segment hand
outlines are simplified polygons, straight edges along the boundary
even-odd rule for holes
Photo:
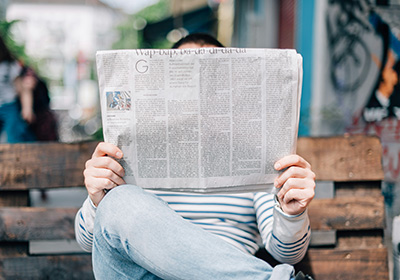
[[[274,184],[276,188],[280,189],[277,195],[279,201],[282,209],[284,212],[290,215],[297,215],[303,212],[307,207],[315,195],[314,191],[315,187],[315,174],[311,169],[311,165],[301,157],[297,155],[290,155],[284,157],[276,162],[274,166],[275,170],[282,170],[288,168],[275,180]]]
[[[104,197],[106,193],[105,190],[109,190],[119,185],[125,184],[123,177],[125,174],[123,167],[114,159],[120,159],[123,157],[123,153],[119,148],[112,144],[103,142],[98,144],[93,154],[91,159],[86,162],[85,169],[83,173],[85,180],[84,180],[86,188],[91,199],[96,207]]]
[[[27,106],[24,106],[21,111],[21,115],[23,119],[24,120],[29,124],[33,123],[35,121],[36,117],[32,108]]]

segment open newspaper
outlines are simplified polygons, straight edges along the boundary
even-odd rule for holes
[[[168,49],[99,51],[96,55],[104,136],[105,141],[116,145],[123,150],[124,156],[120,162],[125,169],[125,181],[149,189],[194,192],[228,192],[273,191],[273,181],[278,174],[273,167],[276,160],[295,152],[298,128],[302,75],[302,57],[293,50],[229,48],[203,48],[199,49]]]

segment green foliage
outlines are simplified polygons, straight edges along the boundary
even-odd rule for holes
[[[26,54],[24,45],[19,44],[12,38],[11,29],[14,24],[18,22],[18,20],[15,20],[11,21],[0,21],[0,34],[10,51],[13,55],[16,58],[24,61],[29,60]]]
[[[103,129],[101,126],[92,136],[92,140],[99,141],[104,141],[103,134]]]
[[[18,20],[14,20],[10,21],[2,20],[4,21],[0,21],[0,34],[11,53],[14,57],[16,59],[22,62],[23,64],[28,65],[36,71],[37,71],[37,61],[34,60],[27,55],[25,50],[25,46],[15,41],[11,32],[13,25],[18,23],[20,21]]]
[[[156,3],[156,4],[149,6],[138,12],[135,16],[144,18],[147,22],[156,22],[161,20],[165,18],[170,15],[169,1],[165,0],[161,0]]]
[[[150,23],[159,21],[169,16],[170,16],[169,1],[167,0],[160,0],[155,4],[147,7],[135,14],[129,15],[123,23],[116,28],[119,34],[119,39],[112,45],[113,49],[121,49],[144,48],[170,48],[172,44],[166,40],[162,40],[151,45],[147,44],[143,39],[143,34],[142,36],[141,30],[137,30],[137,26],[138,22],[143,22]]]

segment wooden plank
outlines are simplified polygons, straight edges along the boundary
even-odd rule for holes
[[[29,191],[0,191],[0,207],[17,206],[28,206],[29,204]]]
[[[50,188],[76,186],[83,186],[83,171],[85,163],[91,156],[98,142],[86,142],[73,144],[59,143],[36,143],[14,144],[0,144],[0,190],[23,190],[35,188]]]
[[[311,228],[314,230],[351,230],[374,229],[380,229],[384,228],[385,217],[384,214],[384,200],[382,195],[378,197],[346,197],[330,199],[319,199],[313,200],[309,206],[308,213],[310,218]]]
[[[78,209],[72,208],[49,208],[23,207],[19,208],[13,207],[7,208],[0,208],[0,240],[18,241],[39,240],[47,240],[74,239],[74,219]]]
[[[27,242],[0,242],[0,258],[5,257],[17,257],[26,256],[28,255],[29,243]]]
[[[388,253],[386,248],[372,248],[368,249],[347,250],[313,249],[309,249],[305,259],[299,264],[295,266],[296,271],[300,270],[314,277],[315,280],[354,280],[389,279],[388,266]]]
[[[337,231],[337,244],[336,248],[345,249],[352,249],[356,248],[360,249],[369,248],[384,248],[383,239],[384,234],[383,229],[379,230],[357,231]]]
[[[0,208],[0,240],[26,241],[31,240],[49,240],[74,239],[74,220],[77,210],[76,208],[59,208],[51,209],[47,208],[13,207]],[[324,231],[335,230],[351,230],[384,229],[384,201],[382,196],[379,197],[348,197],[328,199],[317,199],[312,202],[309,207],[309,215],[312,229]]]
[[[372,136],[367,136],[360,135],[356,136],[319,138],[298,138],[297,153],[305,158],[312,166],[318,180],[329,181],[359,181],[382,180],[384,177],[381,161],[382,150],[379,138]]]
[[[357,181],[355,182],[336,182],[335,185],[335,196],[338,197],[348,197],[352,196],[363,197],[369,196],[367,197],[378,197],[382,195],[381,184],[382,186],[382,181],[369,181],[361,182]]]
[[[30,279],[34,280],[39,279],[56,279],[75,280],[94,279],[91,263],[91,255],[85,254],[80,255],[58,256],[38,256],[30,257],[8,258],[0,258],[0,279],[23,279],[27,280]]]

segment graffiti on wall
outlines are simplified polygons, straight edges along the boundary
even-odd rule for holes
[[[326,21],[330,58],[330,82],[337,100],[343,99],[345,95],[348,100],[362,100],[352,107],[350,114],[353,120],[345,126],[345,130],[350,133],[361,133],[378,135],[381,139],[383,148],[383,163],[385,171],[385,181],[400,182],[400,8],[374,6],[368,0],[330,0]]]

